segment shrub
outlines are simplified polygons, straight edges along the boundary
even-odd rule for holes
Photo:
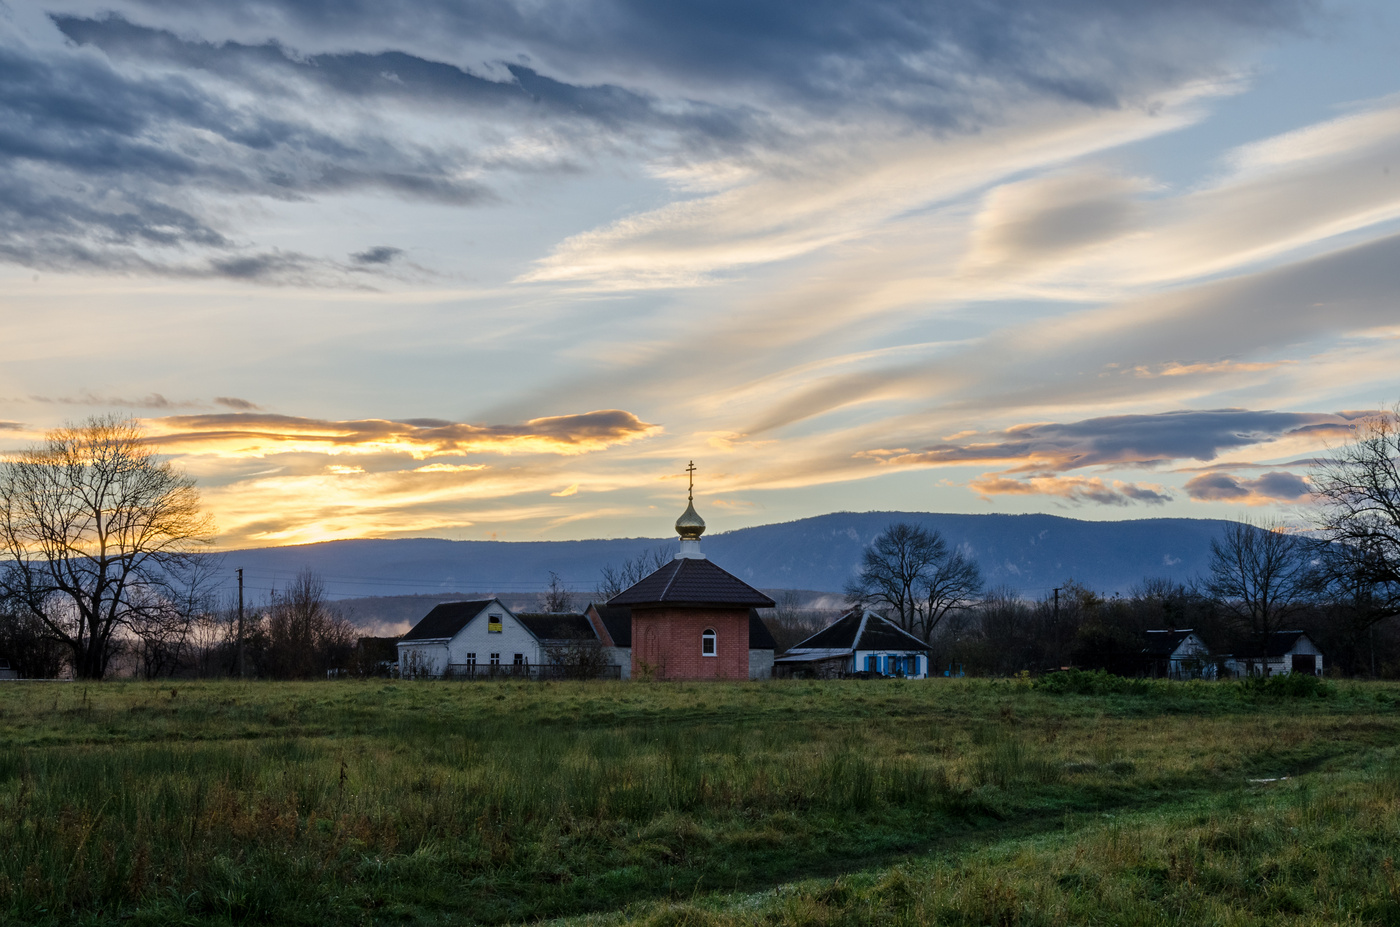
[[[1141,680],[1131,679],[1111,674],[1101,670],[1087,671],[1075,669],[1069,669],[1048,674],[1037,680],[1034,685],[1036,689],[1055,694],[1067,694],[1096,695],[1139,692],[1145,688]]]
[[[1335,687],[1314,675],[1303,673],[1289,673],[1269,676],[1255,676],[1244,679],[1238,682],[1241,693],[1249,696],[1280,699],[1325,697],[1335,694]]]

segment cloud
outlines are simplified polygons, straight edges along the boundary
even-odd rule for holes
[[[1026,264],[1091,247],[1137,229],[1145,211],[1138,197],[1151,185],[1143,180],[1083,171],[1058,174],[1000,185],[989,194],[977,219],[971,239],[968,264],[982,272],[996,272],[1005,267],[1015,267],[1017,273],[1024,273]]]
[[[383,420],[332,421],[259,413],[229,413],[168,417],[151,421],[153,442],[182,453],[201,453],[243,458],[300,453],[347,454],[402,454],[414,459],[479,453],[576,455],[596,451],[658,433],[661,429],[623,410],[602,410],[581,414],[536,418],[519,425],[488,426],[432,421],[426,424]]]
[[[760,13],[714,3],[657,6],[608,0],[577,0],[533,5],[528,12],[504,0],[468,4],[425,0],[406,18],[392,8],[361,2],[329,6],[300,0],[266,0],[235,14],[219,3],[112,2],[63,4],[73,11],[117,8],[131,20],[160,21],[182,36],[197,32],[212,44],[280,42],[307,56],[351,48],[394,48],[410,56],[455,64],[467,72],[499,78],[521,54],[536,68],[572,83],[614,81],[676,92],[683,88],[696,100],[739,90],[824,111],[838,102],[860,103],[941,122],[969,107],[968,98],[997,85],[1111,106],[1143,84],[1189,75],[1211,66],[1240,38],[1296,27],[1314,4],[1298,2],[1175,0],[1149,5],[1097,0],[1048,7],[1033,0],[1000,0],[979,4],[906,4],[893,0],[826,0],[799,8],[766,8]],[[410,85],[415,74],[382,62],[376,69]]]
[[[1355,419],[1366,413],[1303,413],[1225,409],[1217,410],[1183,410],[1169,413],[1108,416],[1069,423],[1042,423],[1017,425],[999,432],[963,435],[959,441],[932,445],[915,450],[866,450],[859,455],[897,466],[1016,462],[1016,471],[1051,470],[1064,471],[1093,466],[1151,467],[1182,459],[1213,461],[1222,451],[1267,445],[1283,439],[1302,438],[1318,442],[1330,439],[1349,439]]]
[[[1109,482],[1099,478],[1067,477],[1039,475],[1023,479],[1012,479],[996,474],[989,474],[968,483],[969,487],[984,498],[996,495],[1041,495],[1059,497],[1075,504],[1090,503],[1119,506],[1141,503],[1159,505],[1171,501],[1172,494],[1161,486],[1113,480]]]
[[[1206,473],[1189,480],[1184,487],[1189,496],[1196,501],[1242,503],[1248,505],[1261,505],[1279,502],[1298,502],[1308,497],[1312,489],[1304,477],[1287,471],[1274,471],[1253,479],[1243,479],[1229,473],[1221,472]]]
[[[390,261],[352,259],[349,265],[253,239],[229,202],[254,197],[295,204],[353,193],[376,193],[396,200],[467,207],[496,203],[513,174],[581,172],[617,155],[675,178],[786,174],[804,152],[821,152],[838,139],[975,133],[1039,102],[1105,112],[1145,107],[1156,93],[1220,75],[1241,44],[1302,25],[1311,14],[1312,2],[1174,0],[1140,5],[1104,0],[1052,6],[1021,0],[970,5],[841,0],[754,16],[725,5],[647,6],[612,0],[520,6],[509,2],[415,4],[412,17],[380,5],[262,1],[233,13],[224,3],[48,0],[49,21],[29,15],[30,32],[12,31],[0,45],[0,177],[0,259],[38,268],[234,279],[254,283],[354,285],[347,271],[384,268]],[[790,232],[789,249],[825,236]]]
[[[559,491],[550,493],[551,496],[563,498],[564,497],[569,497],[577,494],[579,490],[579,483],[573,483],[565,489]]]
[[[26,429],[26,427],[23,423],[11,421],[0,420],[0,431],[22,431]]]
[[[47,404],[161,410],[204,407],[204,403],[197,400],[172,400],[161,394],[154,392],[139,398],[128,398],[117,396],[102,396],[85,390],[74,396],[51,397],[41,396],[29,396],[31,401]]]
[[[366,265],[387,264],[392,262],[403,253],[402,249],[389,246],[376,246],[365,251],[351,254],[350,258],[355,264]]]
[[[229,408],[241,411],[256,411],[261,410],[259,406],[247,400],[236,397],[220,397],[213,398],[215,403]]]

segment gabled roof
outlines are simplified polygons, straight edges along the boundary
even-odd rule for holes
[[[609,606],[661,606],[774,607],[772,599],[706,559],[686,557],[674,559],[608,601]]]
[[[1306,637],[1312,642],[1310,637],[1302,630],[1272,632],[1263,639],[1252,642],[1234,655],[1238,658],[1275,658],[1284,656],[1293,650],[1300,638]]]
[[[851,652],[858,650],[930,650],[928,644],[901,629],[893,623],[872,611],[852,610],[829,626],[794,646],[788,653],[811,650],[843,650]]]
[[[601,604],[594,602],[589,606],[596,612],[608,635],[612,640],[613,646],[626,648],[631,646],[631,608],[625,606],[611,607],[605,604]]]
[[[514,617],[540,640],[570,640],[583,641],[596,640],[597,636],[585,615],[574,613],[519,613]]]
[[[445,603],[437,605],[406,634],[401,638],[401,642],[428,640],[450,639],[492,603],[498,603],[495,599]]]
[[[1169,657],[1179,648],[1186,638],[1194,633],[1193,629],[1159,629],[1146,631],[1144,635],[1147,645],[1142,651],[1144,655],[1159,657]]]

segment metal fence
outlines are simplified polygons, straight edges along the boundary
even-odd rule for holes
[[[494,664],[450,664],[445,672],[439,675],[422,674],[413,678],[469,681],[486,680],[529,680],[540,681],[563,680],[598,680],[621,679],[622,666],[616,665],[592,666],[574,666],[554,664]]]

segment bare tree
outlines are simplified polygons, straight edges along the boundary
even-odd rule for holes
[[[984,585],[979,565],[959,551],[947,552],[945,546],[945,553],[934,561],[920,588],[920,603],[918,607],[919,634],[925,641],[931,641],[939,625],[950,612],[970,608],[980,599]]]
[[[652,548],[625,561],[619,566],[605,565],[600,571],[599,581],[595,591],[598,598],[605,602],[671,561],[673,557],[670,547],[664,545]]]
[[[951,549],[940,533],[909,523],[891,524],[864,552],[860,572],[847,586],[846,592],[853,604],[870,606],[885,612],[904,629],[926,640],[931,640],[939,624],[951,611],[968,607],[980,596],[983,584],[979,566],[961,552]]]
[[[573,595],[564,585],[557,573],[550,571],[550,583],[541,597],[542,610],[547,613],[566,613],[571,611],[573,606]]]
[[[303,569],[285,590],[275,591],[263,623],[263,666],[266,673],[276,678],[310,678],[347,662],[355,641],[354,627],[330,609],[322,579],[313,571]]]
[[[1287,533],[1278,523],[1267,523],[1257,526],[1244,521],[1226,528],[1221,537],[1212,540],[1210,572],[1204,586],[1207,593],[1219,603],[1225,615],[1238,629],[1258,638],[1279,630],[1308,603],[1312,586],[1308,560],[1308,545],[1299,535]]]
[[[1334,546],[1326,562],[1337,568],[1339,578],[1346,583],[1362,583],[1383,600],[1400,600],[1400,407],[1364,421],[1357,426],[1355,441],[1337,450],[1316,465],[1309,476],[1314,496],[1314,522],[1322,537]],[[1376,610],[1376,621],[1397,613],[1393,611]]]
[[[135,421],[113,417],[100,417],[50,432],[45,441],[0,463],[0,558],[7,561],[0,577],[0,592],[28,616],[38,620],[68,649],[74,674],[85,679],[102,678],[119,639],[143,621],[181,599],[198,561],[200,549],[212,539],[211,519],[202,514],[193,480],[156,455]]]
[[[846,592],[853,604],[870,606],[892,613],[885,616],[894,620],[906,631],[915,632],[920,608],[920,589],[926,582],[929,571],[946,552],[946,542],[935,532],[931,533],[919,526],[907,523],[895,523],[886,528],[863,553],[862,563],[858,576],[847,584]]]

